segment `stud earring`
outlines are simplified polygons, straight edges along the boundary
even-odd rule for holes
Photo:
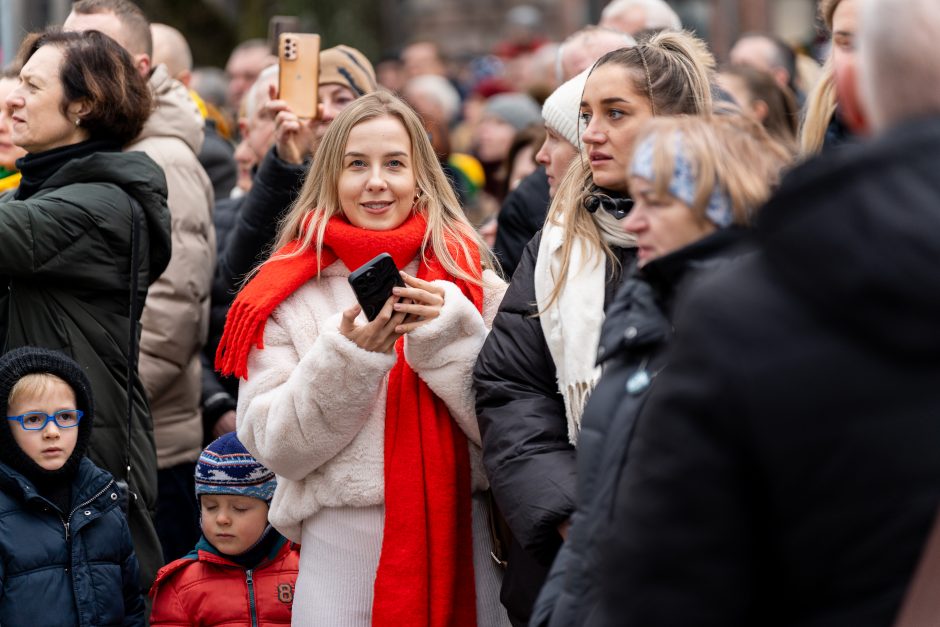
[[[76,127],[80,127],[81,122],[81,118],[76,118],[75,121],[75,125]]]

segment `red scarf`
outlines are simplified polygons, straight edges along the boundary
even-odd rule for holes
[[[468,442],[443,403],[405,361],[402,338],[396,343],[397,361],[389,375],[386,406],[384,456],[385,518],[382,550],[375,582],[372,624],[378,627],[475,627],[476,615],[471,518],[471,483]],[[247,378],[247,358],[252,347],[263,349],[263,325],[279,303],[320,272],[314,246],[296,256],[268,261],[241,291],[229,311],[215,366],[222,373]],[[349,268],[354,270],[381,252],[389,252],[400,269],[420,254],[427,223],[421,214],[414,214],[404,223],[391,231],[374,231],[357,228],[342,218],[332,217],[327,224],[321,258],[324,269],[339,259]],[[428,281],[440,279],[454,282],[481,312],[483,303],[483,288],[450,275],[430,249],[417,272],[418,278]],[[470,276],[480,276],[481,265],[475,242],[466,242],[472,258],[468,268],[458,245],[451,246],[451,255]],[[278,255],[296,250],[300,243],[296,240],[278,251]]]

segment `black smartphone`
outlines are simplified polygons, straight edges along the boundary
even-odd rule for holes
[[[387,253],[382,253],[351,273],[348,280],[368,320],[371,321],[375,319],[388,299],[392,294],[392,290],[395,286],[406,287],[391,256]]]

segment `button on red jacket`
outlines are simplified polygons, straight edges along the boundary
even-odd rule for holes
[[[163,567],[159,572],[150,592],[153,603],[150,625],[179,626],[251,626],[290,625],[295,582],[298,574],[299,546],[282,538],[272,550],[272,554],[253,569],[247,569],[223,557],[203,538],[190,554]]]

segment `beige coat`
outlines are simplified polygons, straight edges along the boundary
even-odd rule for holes
[[[168,205],[171,213],[172,257],[166,270],[150,288],[143,313],[139,371],[151,403],[159,469],[197,460],[201,450],[202,432],[200,401],[201,386],[199,353],[207,338],[210,288],[216,253],[215,234],[212,218],[213,194],[211,182],[197,159],[204,135],[204,121],[184,86],[169,76],[165,66],[159,65],[152,73],[149,83],[157,105],[139,136],[127,149],[145,151],[165,172],[168,189]]]
[[[299,543],[303,521],[324,507],[365,506],[384,504],[384,445],[385,405],[388,375],[397,360],[396,355],[366,351],[338,332],[342,312],[356,302],[348,281],[349,271],[340,260],[323,270],[319,280],[311,280],[282,302],[265,323],[263,350],[253,349],[248,358],[248,378],[240,382],[237,414],[238,436],[248,450],[279,477],[268,520],[285,536]],[[454,420],[468,437],[472,470],[472,487],[475,492],[488,488],[481,460],[480,437],[472,388],[472,369],[507,286],[492,271],[486,271],[483,316],[454,283],[434,281],[445,289],[445,302],[439,317],[405,336],[404,356],[412,368],[447,406]],[[414,273],[418,264],[414,261],[405,271]]]

